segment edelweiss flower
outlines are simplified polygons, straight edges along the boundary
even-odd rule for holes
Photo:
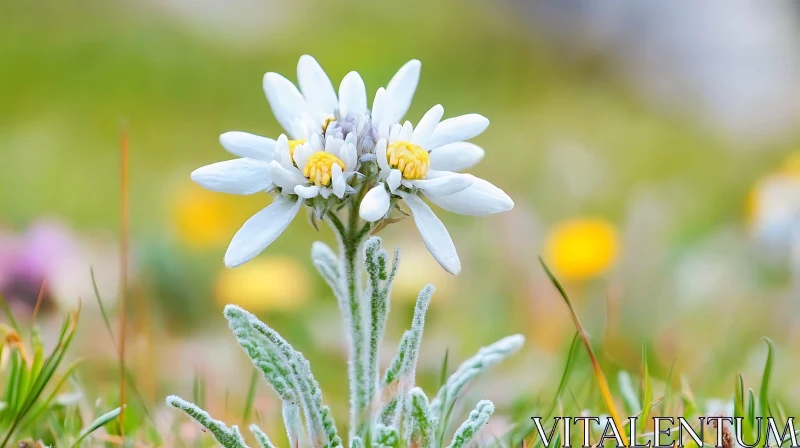
[[[361,178],[371,182],[378,166],[377,185],[366,194],[360,206],[360,216],[373,223],[388,214],[393,198],[403,199],[411,210],[426,245],[437,260],[447,271],[456,274],[460,269],[460,262],[448,232],[419,195],[423,195],[444,209],[463,214],[481,216],[513,208],[513,202],[502,190],[479,178],[456,172],[472,166],[483,157],[483,149],[464,141],[480,134],[488,125],[488,120],[476,113],[441,121],[443,109],[439,104],[426,113],[415,129],[410,123],[398,124],[409,107],[419,80],[420,64],[417,60],[407,62],[375,96],[372,111],[368,110],[364,84],[357,72],[350,72],[342,81],[337,95],[329,78],[314,58],[305,54],[298,63],[298,87],[276,72],[264,75],[264,90],[276,118],[292,139],[283,134],[276,140],[239,131],[222,134],[219,141],[229,152],[241,158],[212,164],[193,171],[192,180],[213,191],[243,195],[265,192],[278,193],[273,203],[250,218],[235,235],[225,255],[225,264],[230,267],[241,265],[259,254],[282,233],[305,203],[313,208],[320,217],[332,206],[341,205],[354,190],[349,180],[361,170]]]
[[[318,62],[310,55],[304,55],[299,59],[297,71],[299,90],[292,82],[279,74],[271,72],[264,75],[263,87],[275,117],[291,138],[297,140],[305,138],[308,133],[325,132],[331,121],[345,121],[349,118],[359,119],[367,115],[367,97],[365,85],[359,74],[354,71],[347,74],[340,84],[338,98],[331,81]],[[386,87],[386,96],[391,100],[392,108],[386,111],[387,118],[399,122],[409,107],[419,79],[420,65],[419,60],[410,60],[398,71]]]
[[[481,115],[469,114],[440,121],[444,111],[441,105],[434,106],[420,120],[415,129],[408,120],[404,125],[394,124],[389,126],[384,118],[391,102],[385,101],[386,92],[379,90],[373,110],[373,120],[377,123],[380,138],[375,149],[377,161],[380,170],[378,176],[379,183],[366,194],[360,206],[359,212],[362,219],[373,222],[385,217],[390,208],[392,196],[401,197],[412,212],[415,222],[427,247],[436,260],[450,273],[457,274],[460,270],[460,262],[451,238],[445,227],[428,206],[417,194],[422,194],[435,204],[446,210],[465,215],[482,216],[512,209],[513,202],[507,194],[487,181],[467,174],[461,174],[454,172],[474,166],[483,156],[484,152],[480,147],[464,141],[479,135],[488,127],[489,121]]]
[[[190,175],[194,181],[212,191],[244,195],[273,190],[280,193],[273,203],[250,218],[234,236],[224,257],[225,264],[230,267],[238,266],[250,260],[261,252],[281,234],[297,214],[304,200],[318,197],[328,198],[332,193],[341,200],[350,187],[345,184],[355,172],[357,161],[353,135],[345,141],[329,138],[323,143],[318,134],[312,134],[306,142],[290,141],[283,133],[274,145],[264,138],[241,133],[226,133],[221,136],[221,143],[232,152],[251,156],[207,165],[196,170]],[[238,150],[247,147],[247,152]],[[317,204],[322,209],[324,205]]]

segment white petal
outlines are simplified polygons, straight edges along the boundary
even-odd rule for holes
[[[191,173],[191,179],[205,188],[218,192],[242,195],[248,195],[266,190],[271,181],[270,162],[244,158],[240,158],[207,165],[197,169]]]
[[[388,139],[389,135],[390,125],[384,120],[377,125],[377,131],[378,137],[384,139]]]
[[[320,139],[320,138],[319,134],[314,133],[309,140],[310,145],[313,152],[322,151],[324,148]]]
[[[294,191],[294,187],[297,185],[304,185],[308,183],[306,178],[295,168],[287,169],[275,160],[271,164],[272,181],[281,188],[290,191]]]
[[[402,173],[396,169],[392,169],[389,174],[386,181],[389,188],[392,193],[395,193],[396,189],[400,186],[402,179]]]
[[[398,140],[407,141],[411,141],[413,133],[413,126],[410,121],[405,121],[398,136]]]
[[[388,141],[390,143],[397,141],[399,136],[402,129],[402,125],[398,123],[395,123],[390,127]]]
[[[507,211],[512,209],[514,205],[513,201],[504,191],[487,181],[468,174],[464,174],[471,182],[469,187],[459,192],[449,195],[426,195],[434,204],[448,211],[464,215],[481,216]]]
[[[302,170],[306,165],[308,159],[313,152],[310,144],[306,143],[306,144],[296,147],[294,154],[294,161],[298,169]]]
[[[320,187],[315,185],[306,186],[300,185],[296,185],[293,190],[295,194],[296,194],[302,198],[308,199],[317,196],[320,190]]]
[[[350,143],[346,143],[339,149],[339,153],[336,157],[343,162],[346,170],[351,171],[355,167],[357,155],[356,148],[354,144]]]
[[[278,196],[272,204],[258,212],[245,222],[233,238],[224,257],[225,264],[229,267],[236,267],[252,259],[268,246],[286,229],[298,212],[302,204],[302,199],[292,200],[283,196]]]
[[[298,80],[300,90],[306,99],[310,107],[314,111],[329,115],[333,114],[338,104],[335,90],[329,78],[318,62],[311,55],[304,55],[300,57],[297,68]]]
[[[285,134],[281,134],[277,140],[274,151],[275,151],[274,158],[276,160],[280,160],[282,152],[289,154],[289,147],[288,138]]]
[[[325,151],[337,157],[339,156],[340,150],[344,144],[343,140],[339,138],[335,138],[329,135],[326,139],[325,147]]]
[[[431,135],[426,140],[425,149],[432,150],[446,144],[470,139],[482,133],[489,126],[489,120],[481,115],[477,114],[469,114],[447,119],[439,123]]]
[[[399,123],[410,107],[413,97],[419,81],[421,62],[417,60],[411,60],[401,67],[388,84],[386,89],[387,93],[387,105],[383,119],[390,123]]]
[[[466,142],[457,142],[438,147],[434,150],[430,151],[430,169],[434,170],[457,171],[461,171],[469,168],[477,164],[483,157],[485,152],[482,148],[472,143]]]
[[[377,221],[385,216],[389,209],[390,203],[390,197],[385,188],[384,183],[380,183],[367,192],[361,202],[359,209],[359,216],[366,221],[371,222]]]
[[[353,71],[347,74],[342,80],[339,91],[339,114],[342,119],[349,115],[356,116],[366,113],[367,108],[367,100],[366,89],[363,81],[359,74]]]
[[[397,192],[405,201],[412,213],[416,225],[426,246],[432,255],[447,272],[455,275],[459,273],[461,266],[454,244],[447,230],[443,224],[424,201],[416,195],[400,191]]]
[[[334,194],[341,199],[344,195],[346,187],[345,181],[341,167],[337,164],[333,164],[331,170],[332,170],[331,177],[331,189]]]
[[[414,180],[410,182],[413,186],[423,190],[426,194],[439,195],[450,195],[461,191],[469,187],[471,183],[469,178],[464,175],[454,173],[448,176],[444,176],[431,179],[419,180]]]
[[[343,160],[345,164],[348,171],[351,171],[355,169],[357,163],[358,155],[357,148],[355,144],[347,144],[341,152],[343,156]]]
[[[265,74],[263,80],[263,87],[268,101],[277,120],[286,131],[295,139],[302,138],[297,127],[293,123],[297,120],[301,120],[308,109],[306,101],[295,85],[284,77],[276,73],[271,72]]]
[[[379,139],[375,147],[375,152],[378,165],[381,170],[386,170],[390,169],[388,162],[386,153],[387,147],[387,143],[385,139]]]
[[[384,121],[386,110],[387,105],[388,107],[387,101],[386,90],[383,88],[379,88],[377,92],[373,101],[373,105],[371,113],[372,123],[376,128],[380,128],[381,125]]]
[[[220,144],[229,152],[237,156],[266,161],[271,161],[274,157],[273,155],[276,141],[272,139],[244,132],[236,131],[233,131],[220,134]]]
[[[413,132],[412,139],[411,141],[424,147],[423,141],[432,133],[439,123],[443,115],[444,110],[442,105],[438,104],[433,107],[421,118]]]

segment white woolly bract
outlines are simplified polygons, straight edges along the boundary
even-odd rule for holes
[[[229,428],[221,421],[213,419],[208,413],[194,404],[174,395],[171,395],[166,398],[166,404],[182,410],[199,424],[208,430],[208,431],[220,445],[226,448],[248,448],[240,432],[236,426]]]
[[[316,240],[312,245],[311,256],[312,262],[326,282],[333,291],[337,299],[343,293],[342,276],[339,260],[334,252],[329,246],[324,243]]]
[[[383,399],[388,401],[385,405],[380,415],[380,420],[385,423],[397,421],[399,412],[399,419],[407,422],[410,409],[405,396],[415,383],[415,372],[418,359],[419,349],[424,330],[426,312],[435,289],[432,285],[427,285],[419,294],[415,309],[411,328],[405,331],[398,346],[397,352],[385,374],[383,384]],[[405,438],[409,436],[411,430],[404,425],[402,434]]]
[[[488,421],[490,417],[494,412],[495,408],[492,402],[488,400],[484,400],[479,402],[474,410],[470,412],[468,419],[457,429],[451,442],[447,448],[461,448],[467,446],[473,439],[476,434]]]
[[[396,427],[391,426],[387,426],[379,423],[373,428],[372,437],[373,435],[372,446],[374,448],[397,448],[400,444],[400,435]]]
[[[282,406],[282,415],[288,439],[290,446],[295,447],[304,446],[308,444],[307,439],[302,418],[302,413],[297,403],[287,401],[283,401]]]
[[[488,346],[481,348],[476,355],[461,364],[459,368],[448,379],[435,398],[431,403],[432,418],[441,419],[443,414],[457,397],[461,389],[469,382],[485,370],[503,360],[521,348],[524,343],[524,335],[513,335],[504,338]]]
[[[230,323],[231,328],[242,346],[249,345],[255,333],[261,336],[268,342],[267,350],[278,358],[284,366],[288,366],[288,372],[284,376],[288,383],[294,385],[295,392],[299,397],[304,413],[309,436],[313,445],[329,447],[341,446],[341,440],[338,436],[332,422],[326,420],[323,413],[321,391],[311,371],[309,363],[301,353],[297,351],[276,332],[251,314],[234,305],[227,305],[224,312]]]
[[[261,448],[277,448],[272,443],[266,433],[262,430],[256,424],[252,424],[248,427],[255,437]]]
[[[410,401],[410,419],[412,427],[411,434],[411,440],[415,441],[418,447],[429,447],[433,445],[436,423],[431,416],[428,398],[420,388],[416,387],[409,392],[408,397]]]
[[[369,331],[368,357],[366,366],[368,387],[366,392],[371,404],[371,411],[375,404],[380,403],[377,393],[379,389],[379,348],[382,341],[389,312],[389,300],[392,283],[398,267],[399,259],[399,250],[395,248],[393,263],[390,269],[388,254],[381,246],[381,239],[377,237],[372,237],[365,243],[364,250],[365,267],[368,275],[367,289],[365,295],[369,300],[369,309],[367,315]]]

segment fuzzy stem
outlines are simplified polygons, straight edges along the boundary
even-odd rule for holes
[[[349,341],[350,345],[348,365],[348,373],[350,385],[350,439],[364,432],[370,399],[367,395],[365,376],[367,372],[366,359],[366,350],[365,317],[361,297],[362,246],[369,229],[368,224],[359,228],[358,208],[354,207],[349,210],[349,215],[346,226],[333,212],[328,212],[327,219],[338,238],[344,285],[342,289],[344,296],[339,304],[349,326]]]

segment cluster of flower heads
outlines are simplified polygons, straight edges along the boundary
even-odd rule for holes
[[[360,218],[379,224],[401,200],[411,212],[426,246],[445,270],[456,275],[460,269],[460,262],[449,233],[421,196],[443,209],[465,215],[482,216],[511,209],[514,204],[507,194],[487,181],[461,172],[479,162],[484,154],[483,149],[466,141],[482,133],[489,125],[489,120],[479,114],[469,114],[442,120],[444,108],[435,104],[415,125],[403,119],[412,101],[419,79],[421,63],[412,59],[396,73],[385,88],[378,89],[369,110],[365,85],[358,72],[350,72],[343,79],[337,93],[325,72],[313,57],[305,55],[300,58],[297,70],[299,88],[280,74],[269,72],[263,78],[263,88],[275,117],[287,133],[273,139],[237,131],[221,134],[220,141],[223,147],[238,158],[201,167],[192,173],[192,179],[207,189],[230,194],[248,195],[263,192],[276,193],[275,201],[248,220],[235,235],[225,255],[225,264],[230,267],[241,265],[259,254],[285,230],[304,204],[319,218],[346,205],[358,207]]]

